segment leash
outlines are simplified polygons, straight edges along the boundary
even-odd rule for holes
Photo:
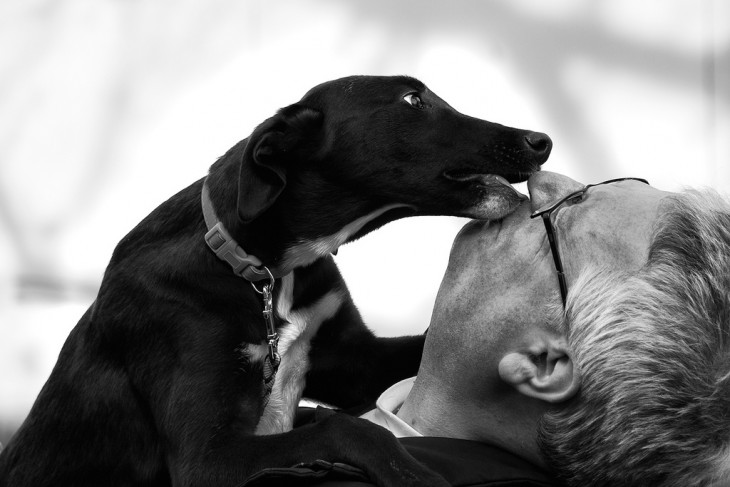
[[[263,317],[266,325],[268,352],[264,359],[263,376],[265,402],[268,401],[281,360],[278,350],[279,337],[275,326],[273,312],[273,294],[275,279],[268,267],[264,266],[260,259],[244,251],[228,232],[221,221],[216,216],[210,196],[206,177],[201,192],[201,203],[205,222],[208,230],[205,236],[205,242],[218,258],[229,264],[236,275],[249,281],[255,291],[262,296],[263,306]],[[268,278],[268,283],[263,285],[261,289],[257,288],[256,283]]]

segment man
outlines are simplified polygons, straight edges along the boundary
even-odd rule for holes
[[[381,396],[377,409],[363,416],[401,436],[444,437],[488,444],[498,459],[483,457],[492,473],[521,460],[518,469],[524,473],[495,479],[469,479],[475,485],[547,485],[547,470],[559,481],[580,486],[730,485],[730,205],[716,195],[688,192],[680,195],[659,191],[639,180],[623,180],[588,187],[555,173],[540,172],[527,183],[531,200],[500,222],[469,222],[456,238],[436,302],[419,373],[414,382],[399,383]],[[453,465],[429,463],[430,456],[419,457],[417,448],[411,453],[449,479]],[[444,455],[463,456],[464,451],[444,451]],[[322,485],[370,485],[348,483]]]

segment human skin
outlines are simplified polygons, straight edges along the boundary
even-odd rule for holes
[[[555,325],[563,311],[554,262],[541,218],[530,219],[530,214],[585,186],[562,175],[543,171],[532,176],[528,182],[530,197],[512,214],[498,222],[472,221],[463,228],[455,240],[447,269],[436,300],[420,370],[414,386],[397,415],[424,435],[470,439],[498,445],[537,464],[543,464],[536,442],[538,420],[550,408],[556,408],[579,391],[580,378],[561,327]],[[569,290],[579,275],[590,266],[604,266],[629,271],[639,268],[646,260],[653,225],[661,208],[661,200],[669,194],[637,181],[623,181],[589,189],[582,201],[566,203],[553,213],[553,222]]]

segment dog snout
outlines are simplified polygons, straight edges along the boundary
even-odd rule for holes
[[[548,135],[540,132],[529,132],[524,139],[527,147],[534,155],[541,165],[543,163],[547,160],[552,148],[552,141]]]

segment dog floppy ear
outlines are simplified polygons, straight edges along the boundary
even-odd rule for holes
[[[240,220],[245,223],[251,222],[267,209],[272,206],[287,184],[287,174],[296,159],[311,156],[311,148],[316,145],[317,133],[321,123],[322,115],[318,111],[295,104],[282,109],[275,115],[257,127],[249,138],[243,153],[240,168],[237,207]]]

